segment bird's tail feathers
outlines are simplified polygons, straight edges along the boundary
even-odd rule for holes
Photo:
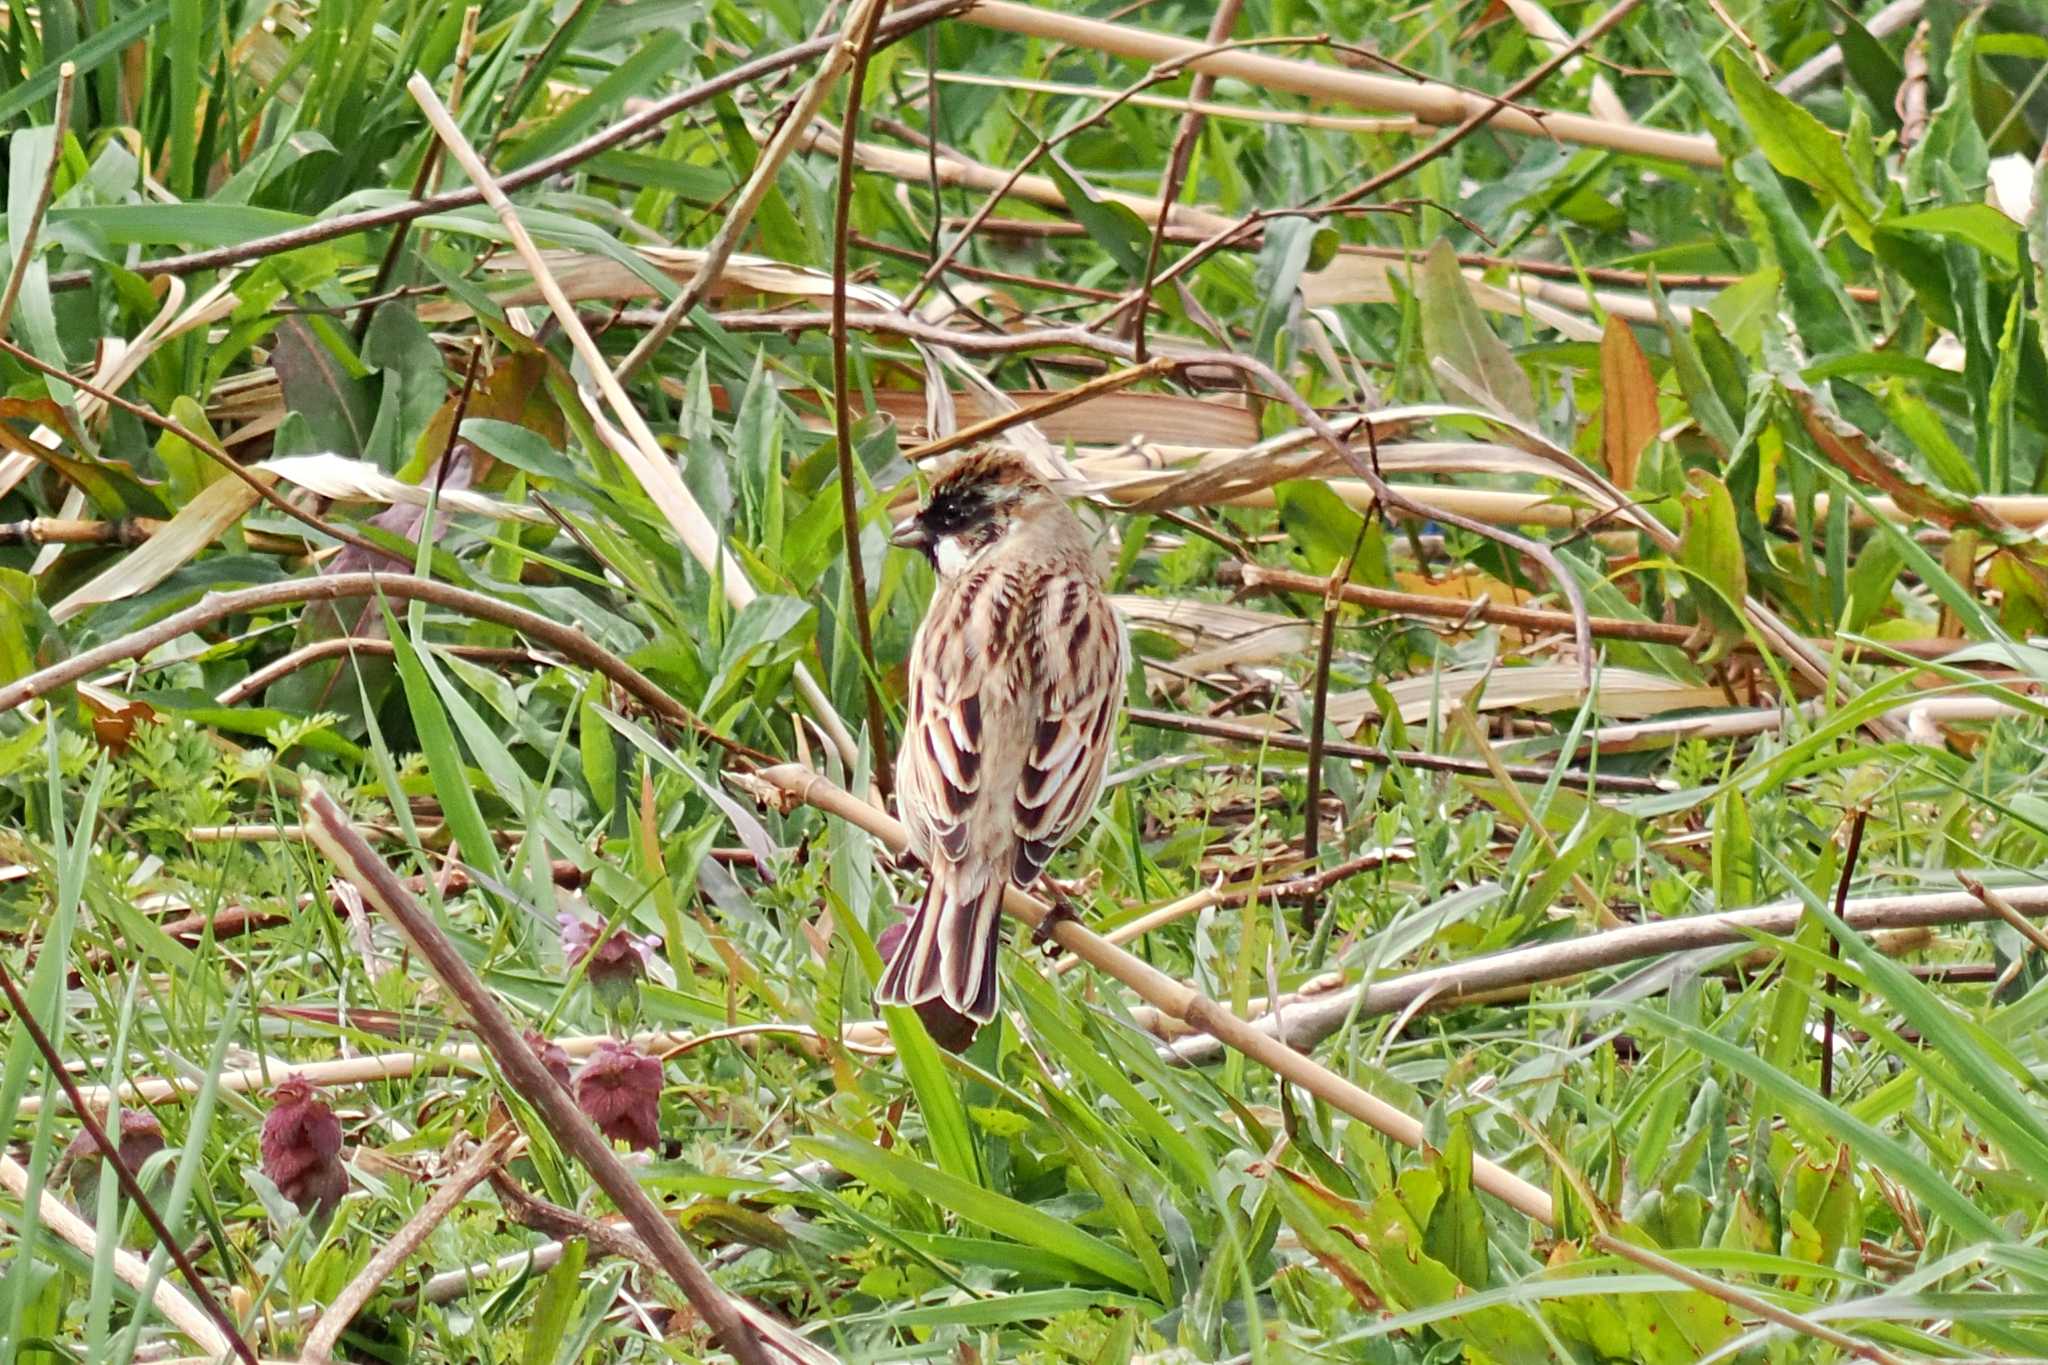
[[[935,999],[978,1022],[986,1023],[995,1015],[1001,908],[1007,879],[984,872],[974,879],[964,869],[941,862],[935,863],[925,897],[884,974],[876,996],[879,1004],[916,1006]]]

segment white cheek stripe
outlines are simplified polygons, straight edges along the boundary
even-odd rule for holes
[[[942,536],[934,542],[934,555],[938,572],[943,576],[952,576],[964,570],[974,556],[958,536]]]

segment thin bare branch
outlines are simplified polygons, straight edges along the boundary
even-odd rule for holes
[[[1300,1085],[1325,1102],[1405,1145],[1419,1148],[1424,1138],[1421,1122],[1254,1027],[1211,998],[1161,972],[1095,934],[1069,915],[1048,919],[1049,907],[1013,886],[1006,891],[1004,910],[1034,930],[1043,928],[1059,946],[1128,987],[1148,1003],[1214,1037],[1293,1084]],[[787,764],[764,769],[757,775],[797,801],[815,806],[861,827],[898,852],[907,847],[907,835],[899,823],[875,807],[858,800],[801,765]],[[1473,1184],[1535,1221],[1548,1225],[1555,1219],[1549,1193],[1487,1159],[1474,1156]]]
[[[611,149],[661,126],[675,115],[820,55],[838,41],[837,35],[824,35],[767,55],[646,105],[631,115],[556,153],[506,173],[499,186],[509,192],[556,177]],[[473,187],[313,222],[291,230],[237,244],[138,263],[132,270],[141,276],[184,275],[250,261],[363,232],[482,203],[485,196]],[[876,39],[878,47],[968,7],[974,0],[928,0],[893,12],[879,27]],[[74,288],[90,283],[92,274],[81,270],[62,282]]]
[[[836,192],[830,334],[832,357],[834,431],[848,591],[859,651],[875,780],[886,800],[893,784],[893,769],[888,760],[889,742],[881,696],[862,546],[853,432],[847,315],[849,245],[854,174],[852,150],[856,142],[873,34],[882,8],[879,0],[862,0],[848,20],[839,54],[851,56]],[[803,108],[789,118],[777,139],[784,156],[795,146],[794,130],[808,121],[815,108]],[[813,80],[813,90],[822,90],[838,63],[833,62]],[[716,250],[704,262],[709,268]]]
[[[761,1340],[694,1256],[673,1225],[533,1051],[445,933],[353,827],[344,810],[316,783],[308,783],[301,809],[316,842],[342,875],[400,932],[465,1013],[507,1081],[544,1121],[550,1139],[583,1166],[648,1246],[665,1274],[677,1284],[720,1343],[743,1365],[769,1365]]]
[[[344,1332],[368,1302],[456,1209],[473,1188],[493,1175],[518,1133],[509,1122],[478,1144],[458,1168],[442,1177],[432,1195],[396,1234],[379,1246],[360,1271],[322,1311],[301,1349],[303,1365],[323,1365],[334,1360],[334,1352]]]
[[[1753,942],[1757,936],[1785,936],[1795,932],[1807,912],[1805,902],[1793,900],[1746,909],[1637,924],[1565,941],[1518,948],[1332,992],[1286,1010],[1283,1037],[1295,1047],[1312,1047],[1350,1020],[1397,1013],[1426,998],[1438,1004],[1559,980],[1651,957]],[[1873,896],[1847,900],[1840,917],[1855,930],[1868,932],[1981,922],[2004,917],[1968,892]],[[2048,917],[2048,884],[2003,888],[1999,893],[2011,907],[2032,918]],[[1199,1063],[1216,1055],[1215,1046],[1192,1040],[1173,1049],[1174,1060]],[[1262,1020],[1258,1027],[1269,1030],[1277,1026]]]
[[[669,338],[716,281],[774,184],[783,164],[799,144],[838,79],[859,52],[862,66],[882,7],[879,0],[859,0],[837,42],[825,49],[826,59],[760,155],[738,199],[726,209],[723,220],[694,275],[617,367],[616,377],[622,383],[630,379]]]
[[[659,718],[682,727],[727,750],[754,761],[767,757],[709,728],[655,682],[575,629],[488,595],[410,575],[357,572],[286,581],[209,595],[189,608],[0,687],[0,714],[119,663],[143,656],[165,644],[227,618],[286,605],[386,596],[406,600],[416,599],[515,629],[571,660],[604,674]]]
[[[1275,732],[1251,725],[1178,713],[1131,707],[1125,714],[1132,723],[1208,736],[1253,746],[1308,753],[1309,740],[1305,737]],[[1494,767],[1481,760],[1463,759],[1409,750],[1385,750],[1326,739],[1321,748],[1327,757],[1384,765],[1397,765],[1487,779],[1495,777]],[[1657,779],[1565,769],[1561,773],[1540,765],[1499,764],[1499,771],[1515,781],[1541,785],[1556,775],[1564,785],[1589,789],[1597,785],[1612,792],[1663,793],[1672,789],[1670,784]]]
[[[293,503],[275,490],[273,479],[260,477],[217,443],[152,410],[50,364],[1,336],[0,351],[39,373],[58,380],[173,435],[206,454],[230,474],[250,487],[261,500],[289,517],[341,543],[350,545],[383,559],[389,552],[387,548]]]
[[[1146,323],[1148,319],[1152,279],[1156,273],[1169,226],[1171,206],[1181,193],[1196,140],[1204,120],[1203,106],[1214,88],[1216,77],[1211,71],[1200,71],[1192,82],[1187,105],[1180,120],[1159,191],[1160,210],[1153,224],[1145,265],[1138,281],[1134,303],[1131,332],[1135,360],[1142,364],[1146,357]],[[1219,0],[1206,39],[1211,48],[1227,41],[1242,9],[1243,0]]]

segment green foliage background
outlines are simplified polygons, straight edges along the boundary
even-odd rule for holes
[[[631,1024],[710,1034],[668,1060],[664,1146],[641,1168],[726,1284],[844,1359],[1578,1361],[1903,1359],[2048,1357],[2048,1127],[2039,950],[2003,920],[1877,943],[1830,913],[1836,895],[2038,885],[2048,850],[2041,715],[2048,580],[2030,497],[2048,493],[2047,229],[2040,205],[2048,25],[2031,5],[1930,2],[1907,28],[1874,37],[1877,4],[1646,4],[1525,100],[1578,111],[1603,79],[1640,123],[1711,137],[1714,167],[1480,129],[1375,197],[1399,211],[1282,215],[1154,295],[1152,342],[1253,355],[1329,416],[1441,404],[1387,427],[1399,482],[1590,506],[1585,486],[1502,456],[1568,452],[1670,530],[1537,528],[1598,615],[1698,628],[1698,647],[1607,641],[1600,656],[1707,717],[1783,700],[1769,727],[1600,750],[1601,774],[1665,779],[1662,793],[1587,796],[1562,776],[1584,734],[1631,713],[1553,638],[1341,608],[1328,683],[1344,739],[1554,769],[1535,785],[1395,763],[1326,765],[1320,866],[1389,853],[1302,908],[1244,896],[1143,937],[1145,959],[1235,1008],[1330,973],[1388,976],[1612,926],[1784,900],[1812,907],[1795,936],[1590,971],[1513,998],[1356,1017],[1313,1046],[1327,1066],[1422,1119],[1427,1147],[1407,1150],[1236,1056],[1178,1067],[1113,984],[1012,954],[1002,1021],[955,1058],[900,1018],[895,1058],[856,1048],[886,928],[917,882],[844,821],[758,805],[721,747],[653,719],[588,667],[512,651],[511,631],[415,601],[290,607],[235,617],[0,715],[0,953],[83,1082],[182,1076],[194,1093],[162,1104],[169,1220],[270,1357],[281,1357],[507,1102],[488,1062],[338,1089],[355,1186],[331,1226],[304,1221],[255,1174],[262,1097],[219,1084],[223,1071],[467,1043],[445,997],[390,939],[335,912],[329,867],[285,826],[315,774],[379,835],[509,1010],[553,1035],[609,1026],[555,938],[563,909],[664,940]],[[743,276],[699,305],[630,391],[759,597],[735,610],[583,408],[579,372],[488,208],[461,207],[389,228],[303,245],[283,233],[408,196],[435,143],[403,83],[419,70],[446,96],[465,42],[462,10],[402,1],[96,0],[8,12],[0,37],[13,343],[74,376],[137,346],[121,395],[250,461],[326,454],[275,485],[385,549],[340,548],[250,496],[201,448],[9,355],[0,365],[0,686],[221,592],[353,567],[413,571],[572,623],[732,740],[866,789],[874,746],[846,765],[796,698],[801,667],[857,731],[872,680],[892,726],[929,572],[886,548],[889,503],[915,495],[904,423],[864,416],[851,452],[876,655],[870,675],[853,631],[826,332],[760,318],[827,306],[838,186],[832,158],[802,150],[780,170],[741,248],[809,275]],[[1151,226],[1105,194],[1157,194],[1181,116],[1139,99],[1083,124],[1141,65],[952,18],[873,55],[863,138],[1009,169],[1055,138],[1054,202],[1007,201],[935,298],[961,341],[945,359],[884,328],[855,331],[851,406],[922,416],[929,385],[1061,390],[1119,363],[1076,347],[987,355],[970,338],[1090,320],[1143,268]],[[1452,524],[1366,523],[1332,467],[1252,461],[1243,496],[1139,513],[1102,499],[1141,656],[1132,703],[1306,731],[1320,595],[1248,597],[1225,619],[1232,557],[1388,588],[1559,597],[1535,562]],[[843,23],[822,4],[487,0],[464,66],[459,122],[500,174],[551,156],[654,99]],[[711,241],[807,66],[737,88],[514,196],[615,363]],[[1308,782],[1299,753],[1130,724],[1099,814],[1055,866],[1104,930],[1222,879],[1240,891],[1297,875]],[[550,1272],[507,1262],[452,1298],[419,1294],[426,1275],[509,1259],[540,1243],[482,1188],[344,1339],[350,1360],[690,1360],[711,1350],[672,1287],[593,1252]],[[1442,134],[1304,124],[1332,107],[1225,78],[1194,143],[1182,199],[1228,217],[1325,202]],[[1491,94],[1550,57],[1503,5],[1248,0],[1234,31],[1306,63],[1407,70]],[[118,1281],[11,1196],[0,1198],[0,1333],[15,1360],[128,1360],[165,1331]],[[900,299],[982,194],[864,172],[848,213],[861,280]],[[32,1186],[70,1191],[55,1083],[19,1029],[0,1075],[0,1120]],[[1162,422],[1214,422],[1227,453],[1298,428],[1293,410],[1211,367],[1150,384]],[[1857,640],[1816,687],[1754,658],[1760,606],[1805,638]],[[590,1181],[538,1130],[511,1175],[555,1204],[603,1213]],[[1127,409],[1078,407],[1057,442],[1094,473],[1136,431]],[[297,647],[348,634],[388,639],[390,655],[325,660],[228,702],[238,683]],[[1555,1193],[1554,1230],[1475,1192],[1475,1152]],[[1565,679],[1487,733],[1477,700],[1539,667]],[[1166,609],[1238,622],[1224,662],[1178,668],[1198,644]],[[1161,2],[1114,20],[1200,39],[1208,7]],[[1310,297],[1316,281],[1392,254],[1379,296]],[[1548,312],[1514,303],[1532,279],[1474,257],[1550,266]],[[1687,1282],[1599,1249],[1604,1231],[1695,1273]],[[184,253],[269,243],[228,268],[164,270]],[[431,492],[425,506],[356,497],[373,473]],[[87,1213],[133,1240],[140,1225],[107,1183]],[[1781,75],[1838,46],[1840,69],[1787,97]],[[66,127],[52,126],[64,62],[78,71]],[[65,546],[45,518],[112,524]],[[1602,7],[1557,3],[1565,32],[1584,32]],[[1958,651],[1931,665],[1897,651],[1933,639]]]

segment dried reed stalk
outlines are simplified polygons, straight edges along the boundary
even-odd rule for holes
[[[1486,97],[1436,82],[1414,82],[1248,52],[1229,52],[1197,57],[1203,44],[1149,30],[1001,0],[981,0],[962,16],[966,22],[1154,63],[1182,59],[1195,71],[1240,79],[1257,88],[1276,90],[1363,108],[1401,111],[1431,125],[1455,125],[1492,104]],[[1713,168],[1724,164],[1710,137],[1619,124],[1578,114],[1510,107],[1493,115],[1491,125],[1504,131]]]
[[[162,1317],[203,1351],[210,1363],[237,1354],[238,1347],[223,1333],[220,1327],[169,1280],[151,1275],[147,1261],[134,1253],[118,1247],[113,1253],[114,1274],[138,1293],[149,1290],[151,1304]],[[98,1254],[99,1242],[97,1231],[46,1187],[40,1191],[37,1216],[41,1222],[92,1262]],[[21,1201],[28,1198],[30,1172],[11,1156],[0,1152],[0,1186]]]
[[[1802,901],[1786,901],[1747,909],[1633,925],[1562,942],[1513,949],[1320,995],[1313,1000],[1289,1006],[1277,1023],[1269,1017],[1247,1027],[1298,1047],[1312,1047],[1352,1018],[1394,1014],[1424,1001],[1442,1004],[1479,994],[1527,987],[1656,956],[1747,943],[1759,935],[1784,936],[1796,931],[1807,911]],[[1845,901],[1841,918],[1852,928],[1865,933],[1999,920],[2005,915],[1969,892],[1861,897]],[[1996,894],[2007,909],[2032,917],[2048,916],[2048,884],[2003,889]],[[1192,1039],[1172,1049],[1173,1060],[1199,1064],[1219,1054],[1221,1048],[1207,1039]]]

